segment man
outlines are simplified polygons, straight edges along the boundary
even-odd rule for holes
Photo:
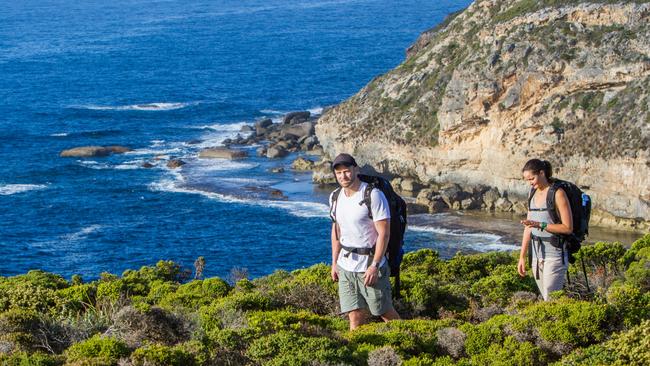
[[[385,321],[400,319],[393,306],[389,277],[389,268],[385,255],[390,235],[390,211],[386,197],[379,189],[373,189],[370,193],[372,218],[370,217],[367,205],[363,202],[365,189],[372,189],[358,178],[359,168],[355,160],[351,155],[343,153],[338,155],[332,163],[332,169],[341,188],[330,195],[330,206],[334,222],[331,229],[332,261],[331,278],[339,283],[339,294],[341,311],[348,314],[351,331],[366,322],[366,309],[372,314],[380,317]]]

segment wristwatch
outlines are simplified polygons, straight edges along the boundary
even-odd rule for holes
[[[380,266],[380,262],[376,261],[373,261],[372,264],[372,266],[378,269]]]

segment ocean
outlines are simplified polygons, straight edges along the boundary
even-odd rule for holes
[[[466,7],[471,1],[291,0],[207,1],[157,1],[135,0],[99,1],[29,0],[4,3],[0,16],[0,203],[3,208],[0,223],[0,275],[9,276],[40,268],[69,277],[77,273],[90,280],[105,271],[116,273],[170,259],[190,269],[197,256],[206,257],[205,275],[227,277],[234,269],[255,278],[280,269],[291,270],[330,260],[327,190],[311,184],[310,173],[293,172],[288,167],[296,154],[277,160],[255,157],[256,146],[249,147],[250,158],[234,161],[198,159],[198,152],[237,135],[242,127],[264,117],[279,121],[288,111],[309,110],[315,115],[353,95],[371,79],[397,66],[420,33],[438,24],[448,14]],[[485,220],[461,214],[415,215],[406,236],[406,251],[432,247],[448,258],[458,251],[516,250],[518,225],[509,219],[494,220],[488,225],[474,225]],[[102,158],[60,158],[61,150],[84,145],[123,145],[134,149],[129,153]],[[287,200],[272,200],[259,192],[268,189],[281,189]],[[174,156],[188,162],[180,169],[167,169],[165,162]],[[270,168],[287,167],[284,173],[270,173]]]

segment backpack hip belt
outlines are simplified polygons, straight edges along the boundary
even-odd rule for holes
[[[566,249],[565,240],[561,236],[555,235],[548,237],[542,237],[536,236],[531,234],[531,241],[537,244],[540,249],[542,245],[549,244],[554,247],[562,250],[561,254],[562,260],[562,265],[566,264],[565,261],[565,253]]]
[[[544,244],[549,244],[556,248],[564,248],[564,242],[563,238],[557,235],[554,235],[550,237],[542,237],[536,236],[531,234],[531,238],[532,240],[540,242]]]
[[[348,247],[341,245],[342,249],[343,249],[349,253],[343,255],[346,259],[352,253],[353,253],[361,255],[374,256],[375,251],[375,247],[369,248],[365,247],[367,248]]]

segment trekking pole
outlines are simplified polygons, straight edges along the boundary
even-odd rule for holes
[[[585,280],[586,285],[588,292],[591,292],[588,282],[588,278],[586,273],[586,269],[583,258],[581,257],[580,259],[581,261],[583,272]]]
[[[400,275],[399,268],[398,270],[395,277],[395,297],[396,299],[400,299],[401,298],[400,289]]]

